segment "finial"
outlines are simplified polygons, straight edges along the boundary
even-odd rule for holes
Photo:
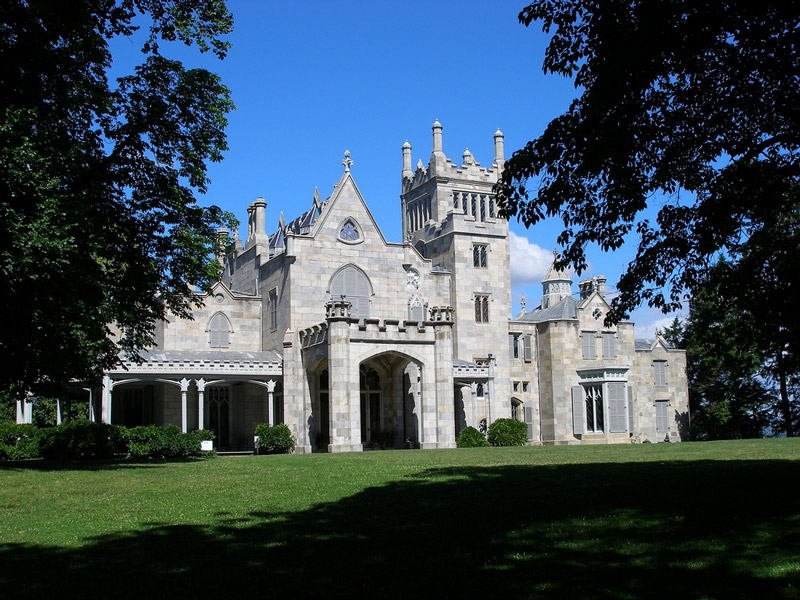
[[[344,156],[345,156],[344,160],[340,162],[345,166],[345,173],[346,173],[350,172],[350,168],[354,163],[350,158],[351,155],[349,150],[345,150]]]
[[[526,306],[526,300],[525,296],[523,296],[520,298],[520,302],[521,310],[524,311]]]

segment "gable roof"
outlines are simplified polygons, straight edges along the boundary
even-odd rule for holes
[[[382,232],[359,190],[349,170],[346,170],[343,174],[330,197],[325,201],[322,213],[315,223],[310,234],[315,237],[324,226],[334,207],[339,199],[344,196],[346,190],[351,192],[362,206],[364,211],[370,222],[379,236],[381,240],[386,246],[387,242]]]

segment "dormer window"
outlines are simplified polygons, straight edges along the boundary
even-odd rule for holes
[[[351,220],[347,220],[340,230],[340,238],[345,241],[352,242],[359,240],[360,236],[359,232],[355,224]]]

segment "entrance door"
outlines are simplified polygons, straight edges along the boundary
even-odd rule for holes
[[[230,388],[226,386],[224,387],[211,387],[206,389],[206,398],[208,398],[209,429],[216,435],[215,444],[218,449],[228,449],[230,446],[230,425],[229,418]]]
[[[360,376],[361,431],[362,443],[374,445],[380,443],[381,425],[381,406],[380,379],[378,373],[369,366],[362,366]]]

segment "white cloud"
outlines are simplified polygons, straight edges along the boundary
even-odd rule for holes
[[[553,262],[553,256],[552,251],[543,248],[529,241],[526,237],[520,236],[511,231],[509,235],[511,281],[512,287],[516,287],[540,284],[542,279]]]
[[[656,329],[664,329],[672,324],[676,316],[683,321],[686,319],[686,315],[680,312],[664,315],[660,310],[647,307],[642,307],[633,312],[630,319],[635,322],[635,337],[651,339],[655,337],[656,333]]]

